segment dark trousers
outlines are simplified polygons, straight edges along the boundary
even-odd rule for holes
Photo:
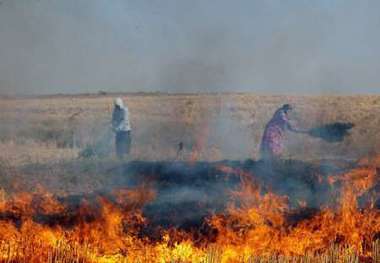
[[[120,131],[116,133],[115,143],[116,149],[116,153],[119,158],[121,158],[126,155],[129,154],[131,145],[131,132],[129,131]]]

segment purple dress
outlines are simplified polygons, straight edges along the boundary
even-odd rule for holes
[[[283,153],[284,147],[284,135],[285,131],[291,127],[289,121],[288,117],[286,112],[282,109],[277,110],[272,118],[266,126],[263,136],[261,144],[261,156],[264,158],[268,158],[279,157]]]

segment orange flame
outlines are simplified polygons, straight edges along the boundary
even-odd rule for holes
[[[58,201],[56,197],[40,188],[32,193],[20,193],[8,196],[3,191],[0,196],[0,261],[9,262],[211,262],[217,258],[218,262],[244,262],[255,256],[270,257],[274,255],[296,256],[327,251],[332,244],[340,244],[364,257],[371,257],[373,253],[371,246],[380,231],[380,212],[373,203],[378,197],[375,189],[379,181],[376,166],[361,166],[346,173],[328,178],[329,186],[337,191],[337,202],[333,202],[328,206],[320,208],[295,222],[289,219],[295,212],[290,208],[288,197],[262,190],[249,173],[226,166],[219,166],[220,170],[241,175],[241,187],[231,193],[231,200],[225,212],[208,218],[205,223],[215,232],[213,237],[176,229],[156,229],[148,234],[142,234],[147,230],[148,220],[143,216],[142,207],[155,198],[155,192],[145,185],[134,189],[117,189],[112,192],[112,198],[99,195],[94,203],[89,200],[81,201],[75,209]],[[360,208],[357,201],[364,195],[368,195],[365,206]],[[307,207],[303,200],[299,200],[301,210]]]

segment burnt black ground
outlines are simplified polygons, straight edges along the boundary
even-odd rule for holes
[[[153,163],[141,162],[132,162],[124,165],[123,172],[126,179],[125,183],[130,186],[137,185],[146,182],[150,182],[157,192],[157,198],[151,203],[144,207],[144,214],[155,224],[163,226],[171,226],[184,227],[197,225],[201,223],[203,218],[215,213],[223,213],[230,198],[231,191],[238,189],[242,180],[239,175],[243,172],[259,184],[262,192],[271,191],[279,195],[288,195],[291,208],[297,209],[299,201],[306,201],[308,207],[299,213],[308,214],[329,202],[334,194],[331,188],[324,179],[329,175],[341,173],[348,169],[353,164],[347,163],[335,164],[331,162],[321,162],[317,164],[313,164],[295,160],[285,160],[272,163],[248,160],[242,161],[198,162],[194,163],[178,162],[157,162]],[[220,169],[220,167],[228,167],[233,169]]]
[[[56,164],[57,167],[39,165],[32,168],[26,167],[23,172],[29,172],[29,176],[46,174],[46,179],[52,171],[64,171],[58,177],[65,178],[70,174],[70,180],[79,183],[86,183],[87,177],[81,181],[81,176],[87,174],[92,175],[96,173],[102,175],[102,180],[99,188],[94,191],[62,196],[56,194],[56,199],[67,208],[64,214],[47,214],[43,212],[37,212],[33,217],[36,222],[43,224],[70,227],[80,222],[94,220],[99,214],[99,197],[103,197],[111,202],[115,202],[113,194],[114,189],[133,188],[145,184],[149,185],[156,193],[156,198],[142,207],[143,213],[148,220],[151,230],[157,227],[164,228],[175,227],[186,230],[201,228],[205,218],[217,213],[222,214],[231,198],[231,191],[238,190],[242,179],[240,175],[244,173],[260,186],[262,193],[269,191],[279,195],[285,195],[289,197],[289,203],[294,212],[289,215],[290,224],[296,224],[299,220],[313,215],[322,205],[332,202],[337,190],[327,183],[326,176],[342,173],[352,168],[356,164],[345,161],[320,161],[311,163],[295,160],[281,160],[276,162],[252,161],[254,160],[238,161],[225,160],[217,162],[196,162],[162,161],[158,162],[144,161],[119,162],[115,165],[89,165],[84,168],[77,163]],[[22,221],[22,212],[6,211],[0,216],[0,220],[13,220],[18,226]],[[89,213],[83,213],[79,208],[84,203],[90,204]],[[298,207],[299,201],[305,201],[308,206],[301,209]],[[38,195],[33,203],[38,204],[39,200]]]

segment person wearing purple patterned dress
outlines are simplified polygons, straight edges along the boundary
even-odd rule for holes
[[[280,158],[284,150],[285,131],[290,131],[298,133],[304,133],[304,131],[294,127],[291,124],[288,117],[288,113],[293,109],[291,105],[285,104],[280,108],[276,111],[271,120],[267,123],[262,139],[260,150],[261,157],[264,159],[276,159]]]

